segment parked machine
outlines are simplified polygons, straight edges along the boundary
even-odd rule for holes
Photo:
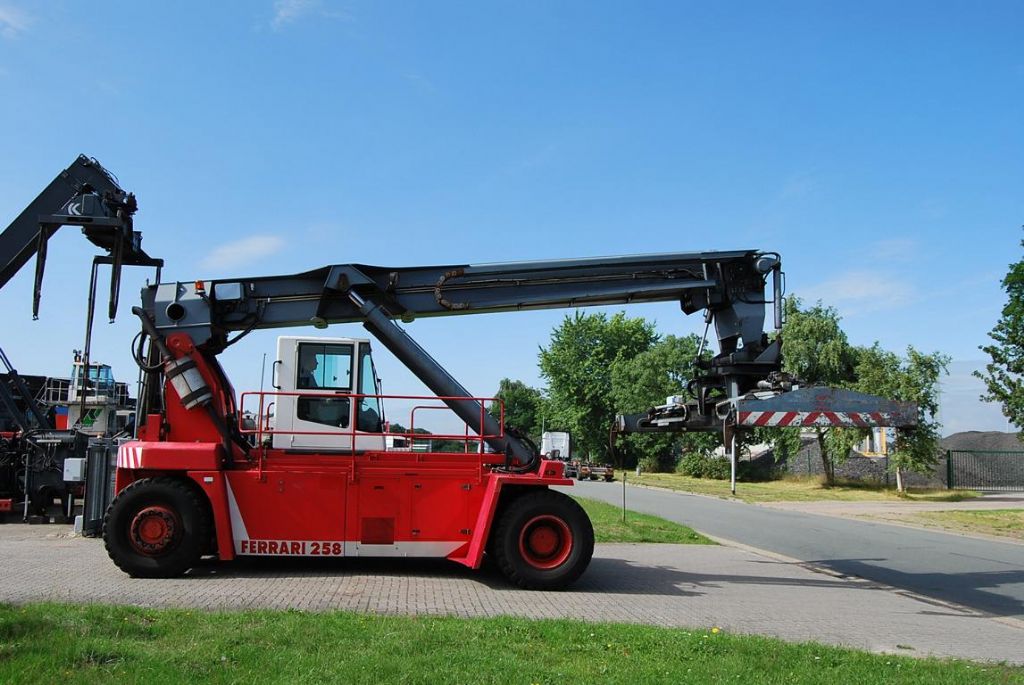
[[[80,353],[76,351],[69,377],[25,376],[15,370],[1,348],[0,359],[8,371],[0,374],[0,505],[0,511],[20,520],[47,521],[64,521],[73,510],[72,499],[84,496],[84,472],[81,465],[69,462],[84,461],[89,440],[114,438],[133,435],[135,407],[126,383],[115,381],[110,366],[90,361],[87,370]]]
[[[205,554],[227,561],[239,556],[412,556],[445,558],[475,569],[489,555],[513,583],[525,588],[565,588],[585,571],[593,551],[593,528],[579,504],[550,487],[572,485],[561,461],[543,457],[528,440],[503,423],[503,410],[487,411],[488,398],[475,398],[397,324],[418,318],[565,307],[676,301],[687,315],[702,311],[720,349],[690,386],[690,393],[642,414],[620,417],[616,431],[724,431],[726,437],[743,425],[830,423],[834,425],[907,425],[917,419],[914,408],[865,395],[796,388],[781,371],[781,336],[770,340],[764,328],[767,304],[773,304],[775,331],[782,326],[782,264],[778,254],[755,250],[649,255],[494,264],[399,267],[340,264],[298,274],[160,283],[158,262],[143,253],[130,221],[136,204],[95,161],[82,157],[55,184],[73,172],[90,171],[96,178],[40,195],[61,208],[59,216],[38,216],[40,198],[0,238],[0,286],[33,253],[37,253],[36,311],[47,237],[60,224],[79,223],[88,238],[111,254],[97,259],[114,266],[109,310],[113,317],[121,264],[157,266],[157,282],[143,289],[141,307],[132,308],[143,329],[133,348],[144,377],[139,398],[137,440],[96,448],[116,451],[116,493],[103,522],[104,543],[114,563],[133,577],[165,577],[183,574]],[[462,438],[476,448],[456,453],[395,449],[393,433],[384,434],[383,397],[377,383],[370,340],[285,337],[279,343],[272,391],[236,394],[217,357],[251,330],[360,322],[373,338],[402,362],[466,425]]]
[[[731,422],[722,403],[743,401],[754,392],[765,402],[788,393],[787,380],[780,372],[781,338],[770,342],[763,329],[766,302],[781,303],[781,263],[778,255],[750,250],[496,264],[390,268],[350,263],[293,275],[162,283],[143,289],[143,307],[135,308],[150,346],[137,355],[147,374],[139,406],[140,438],[119,448],[116,498],[107,515],[104,535],[111,558],[132,576],[176,576],[207,553],[228,561],[238,556],[440,556],[476,569],[489,554],[512,582],[527,588],[562,588],[585,570],[593,550],[593,528],[580,506],[549,486],[571,484],[560,461],[539,456],[530,443],[506,427],[414,341],[394,320],[530,309],[675,300],[688,312],[704,311],[721,349],[695,384],[693,398],[672,409],[671,423],[656,430],[720,430]],[[490,448],[457,454],[388,451],[381,424],[381,396],[375,384],[370,340],[327,341],[282,337],[274,366],[274,391],[243,394],[242,403],[264,418],[268,404],[275,405],[273,421],[261,419],[253,441],[239,424],[240,405],[216,357],[242,335],[253,329],[357,322],[402,362],[468,426],[470,438]],[[643,431],[662,418],[643,416],[633,427]],[[829,416],[839,424],[844,407],[833,403]],[[781,326],[781,306],[777,306],[776,328]]]
[[[64,225],[80,226],[85,237],[103,252],[93,260],[84,353],[77,353],[70,378],[20,375],[0,349],[0,458],[0,521],[6,515],[18,520],[61,521],[72,511],[73,497],[81,494],[84,487],[84,465],[90,441],[107,441],[133,427],[133,409],[125,383],[115,383],[110,367],[90,360],[90,340],[99,266],[111,267],[108,308],[109,319],[115,319],[122,269],[126,266],[154,266],[158,279],[161,260],[152,258],[141,249],[141,234],[133,229],[133,216],[137,208],[134,196],[120,188],[115,178],[95,160],[81,156],[55,177],[0,235],[0,289],[35,256],[35,280],[32,303],[33,318],[38,318],[49,239]],[[5,320],[12,321],[15,317],[5,312]],[[53,512],[54,501],[62,502]],[[3,331],[11,335],[12,325]]]

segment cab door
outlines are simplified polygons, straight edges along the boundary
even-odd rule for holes
[[[384,417],[379,385],[371,354],[369,341],[359,341],[358,346],[358,366],[359,396],[355,401],[356,406],[354,446],[356,451],[385,451],[385,440],[383,424]]]
[[[383,415],[369,341],[348,339],[324,339],[283,337],[278,339],[278,360],[275,364],[275,387],[281,394],[276,397],[274,448],[349,452],[384,451]]]

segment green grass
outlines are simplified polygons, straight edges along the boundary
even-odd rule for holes
[[[680,524],[657,517],[627,510],[625,523],[623,521],[621,507],[590,499],[575,497],[588,514],[594,526],[596,542],[676,543],[689,544],[715,544],[711,540]]]
[[[918,522],[927,525],[933,525],[957,532],[978,533],[1008,537],[1024,541],[1024,509],[1000,509],[996,510],[921,512],[905,517],[908,522]]]
[[[959,501],[980,496],[977,492],[965,490],[961,491],[913,489],[906,496],[901,496],[892,488],[885,488],[879,485],[843,481],[832,487],[827,487],[817,478],[787,478],[773,481],[738,483],[736,497],[748,502],[809,501],[894,501],[902,499],[914,501]],[[628,475],[628,483],[653,486],[688,492],[725,497],[731,497],[729,481],[693,478],[679,474],[650,473],[639,476]]]
[[[1024,668],[880,655],[813,644],[791,644],[768,638],[733,635],[715,630],[691,630],[559,620],[537,621],[513,618],[469,619],[430,617],[390,617],[344,613],[271,612],[207,612],[119,607],[41,604],[18,607],[0,605],[0,682],[7,683],[287,683],[629,683],[921,683],[930,685],[972,683],[1024,683]]]

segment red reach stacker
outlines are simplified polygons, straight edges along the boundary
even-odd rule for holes
[[[96,264],[112,265],[109,316],[115,315],[122,266],[156,267],[156,283],[143,289],[141,307],[132,308],[143,328],[132,347],[142,372],[136,438],[117,446],[116,495],[103,520],[103,537],[112,561],[133,577],[169,577],[184,573],[206,554],[227,561],[239,556],[389,556],[445,558],[475,569],[490,556],[513,583],[525,588],[562,589],[583,574],[593,554],[593,529],[577,502],[550,487],[571,485],[560,461],[542,458],[530,440],[504,424],[500,403],[490,412],[397,324],[421,317],[673,301],[687,314],[702,312],[719,350],[688,385],[688,392],[640,414],[619,417],[611,432],[722,431],[727,445],[747,425],[912,425],[917,408],[851,392],[799,387],[781,371],[782,269],[779,254],[754,250],[664,254],[490,264],[399,267],[341,264],[290,275],[160,283],[160,260],[147,256],[131,220],[138,205],[95,160],[80,156],[0,236],[0,287],[36,255],[33,313],[37,311],[48,237],[61,225],[77,225],[92,242],[110,254],[94,259],[88,330],[96,287]],[[236,395],[217,357],[251,330],[355,322],[407,366],[465,426],[462,452],[417,451],[412,419],[405,447],[385,427],[383,402],[368,339],[281,337],[273,367],[273,391]],[[774,309],[774,337],[764,331],[767,305]]]
[[[763,330],[767,302],[782,303],[779,255],[750,250],[496,264],[390,268],[356,264],[336,265],[296,275],[156,284],[143,290],[143,306],[134,309],[144,330],[135,353],[147,379],[138,406],[142,423],[137,440],[119,447],[115,498],[103,526],[107,549],[117,565],[133,576],[171,576],[183,573],[207,553],[228,561],[239,555],[442,557],[475,569],[489,555],[512,582],[524,588],[561,589],[581,575],[591,559],[594,542],[592,524],[577,502],[550,487],[571,485],[560,461],[542,459],[529,441],[502,424],[502,411],[487,411],[395,322],[419,317],[674,300],[687,312],[704,311],[720,349],[685,397],[623,422],[619,430],[722,430],[757,402],[767,407],[794,390],[780,370],[781,337],[770,340]],[[469,449],[457,454],[388,449],[383,423],[383,406],[368,340],[281,337],[273,367],[273,392],[245,393],[241,407],[216,357],[242,335],[257,328],[330,325],[358,321],[466,424]],[[837,423],[841,418],[845,396],[828,408]]]

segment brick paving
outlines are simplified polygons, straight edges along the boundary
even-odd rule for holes
[[[100,540],[68,536],[64,527],[0,525],[0,562],[3,568],[0,602],[17,603],[51,601],[217,609],[292,608],[312,611],[339,610],[393,614],[438,614],[464,616],[513,615],[534,618],[567,618],[699,628],[716,626],[730,632],[769,635],[795,641],[809,640],[879,651],[1024,663],[1024,624],[932,602],[864,582],[838,578],[743,549],[721,546],[599,544],[587,574],[568,592],[528,592],[512,588],[495,572],[474,572],[444,561],[404,560],[247,560],[229,563],[207,562],[180,579],[148,580],[128,578],[109,561]]]

